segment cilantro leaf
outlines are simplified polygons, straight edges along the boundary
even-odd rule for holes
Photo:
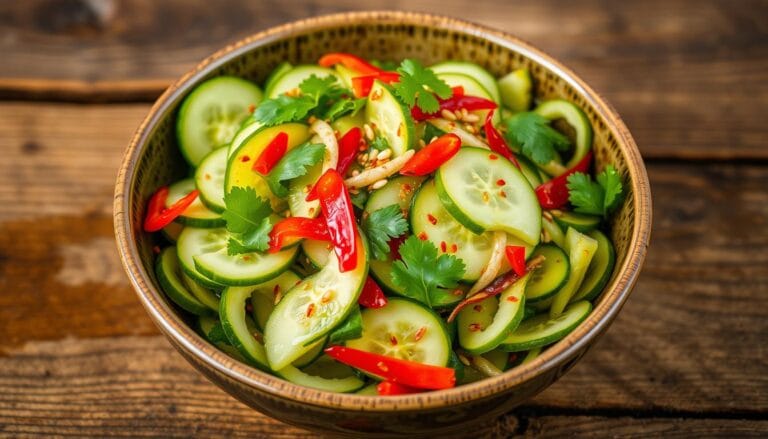
[[[295,121],[303,120],[311,114],[322,116],[335,101],[349,92],[340,86],[336,77],[331,75],[321,78],[315,75],[311,75],[300,83],[298,87],[298,93],[288,94],[282,94],[274,98],[264,100],[257,107],[252,117],[257,121],[267,126],[272,126]]]
[[[228,231],[232,235],[229,240],[227,250],[229,255],[265,250],[268,246],[268,234],[272,227],[269,217],[272,213],[270,202],[259,196],[253,188],[234,187],[225,196],[225,210],[222,214]]]
[[[330,75],[321,78],[313,74],[302,81],[299,85],[299,88],[303,96],[309,96],[313,98],[315,102],[319,101],[320,97],[331,91],[331,90],[337,82],[337,77]]]
[[[304,175],[308,170],[307,168],[317,163],[324,158],[325,144],[314,144],[306,143],[288,151],[271,171],[266,178],[268,184],[273,193],[279,197],[284,198],[288,196],[288,189],[282,182]]]
[[[439,109],[439,102],[434,94],[443,99],[449,98],[452,94],[452,89],[446,82],[438,78],[434,71],[424,67],[419,63],[412,59],[404,59],[397,71],[400,75],[400,80],[393,84],[394,92],[410,107],[418,106],[424,113],[436,113]]]
[[[465,270],[465,266],[462,260],[448,254],[443,254],[438,257],[438,250],[431,242],[421,240],[415,236],[410,236],[398,249],[402,259],[393,263],[391,275],[393,282],[404,289],[405,295],[426,304],[431,307],[434,298],[441,294],[440,288],[455,288]]]
[[[567,182],[567,186],[569,190],[569,200],[574,206],[576,212],[587,214],[606,216],[612,210],[617,207],[621,199],[622,191],[622,185],[620,176],[612,165],[608,165],[603,172],[596,177],[597,182],[593,182],[590,176],[583,173],[575,173],[569,176]]]
[[[332,104],[325,114],[323,118],[332,122],[348,114],[353,116],[365,106],[367,100],[364,97],[359,99],[341,99]]]
[[[374,137],[369,143],[369,146],[374,149],[381,151],[391,148],[389,142],[385,137],[381,136],[376,136],[378,137]]]
[[[393,238],[399,237],[408,231],[409,226],[400,208],[397,204],[393,204],[386,207],[375,210],[363,219],[362,226],[368,237],[371,246],[373,257],[378,260],[386,260],[390,252],[389,241]]]
[[[504,121],[506,128],[505,137],[513,146],[519,148],[523,154],[538,164],[545,165],[555,158],[557,150],[564,151],[568,149],[570,142],[568,138],[549,125],[549,120],[542,116],[533,112],[522,112],[514,115]]]

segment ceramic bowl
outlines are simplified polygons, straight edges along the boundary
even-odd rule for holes
[[[114,206],[114,223],[118,246],[125,269],[144,307],[175,348],[200,372],[231,395],[255,409],[284,422],[312,430],[361,437],[399,434],[411,437],[472,430],[473,424],[486,423],[548,387],[574,365],[613,321],[632,290],[646,254],[651,227],[651,199],[647,175],[637,146],[616,111],[567,67],[527,43],[511,35],[457,19],[415,13],[395,12],[361,12],[331,15],[299,21],[266,30],[230,45],[210,56],[168,88],[156,102],[130,142],[117,178]],[[594,128],[594,149],[598,169],[612,163],[625,179],[626,198],[612,220],[612,237],[617,253],[616,270],[591,314],[576,330],[528,364],[515,368],[499,376],[444,391],[393,397],[375,397],[330,393],[294,385],[232,359],[199,336],[184,316],[162,293],[153,272],[153,248],[159,238],[143,232],[140,227],[148,198],[156,188],[185,176],[186,169],[175,142],[175,114],[180,102],[196,85],[209,78],[224,74],[241,76],[260,83],[279,62],[315,63],[322,54],[333,51],[354,53],[369,58],[395,60],[414,57],[426,65],[443,60],[465,60],[478,63],[498,77],[518,67],[527,67],[533,75],[537,98],[566,98],[584,109]]]

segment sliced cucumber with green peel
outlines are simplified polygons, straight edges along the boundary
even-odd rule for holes
[[[187,226],[209,228],[221,227],[225,225],[225,221],[220,214],[213,211],[204,205],[198,196],[175,220],[177,222]],[[171,206],[196,188],[194,179],[190,178],[176,182],[169,187],[168,196],[165,203],[166,208]]]
[[[519,154],[515,156],[517,160],[520,165],[520,169],[523,174],[526,178],[533,189],[534,189],[543,183],[542,182],[539,172],[538,168],[529,160],[524,156]]]
[[[205,230],[219,230],[217,229],[205,229],[186,227],[179,236],[177,243],[177,254],[181,269],[189,276],[200,284],[210,289],[222,290],[225,286],[209,278],[197,270],[193,259],[201,247],[206,247],[212,245],[221,245],[217,243],[221,238],[216,235],[210,236],[201,234]]]
[[[294,361],[292,364],[293,367],[302,368],[307,366],[311,364],[316,361],[319,357],[323,355],[323,350],[326,345],[328,340],[325,338],[319,340],[303,355]]]
[[[353,309],[342,323],[329,334],[329,344],[338,344],[350,340],[360,338],[363,330],[362,316],[359,305],[358,307],[353,307]]]
[[[600,294],[610,278],[615,264],[615,251],[611,242],[603,233],[597,230],[593,230],[587,234],[598,242],[597,250],[588,268],[580,287],[571,299],[571,302],[582,300],[592,300]]]
[[[552,121],[559,119],[563,119],[575,130],[575,147],[571,157],[568,162],[564,165],[566,169],[571,169],[585,157],[592,147],[593,133],[591,124],[585,113],[579,107],[568,101],[558,99],[542,102],[534,110],[534,112]]]
[[[381,82],[376,80],[369,94],[365,109],[366,120],[378,133],[386,139],[393,152],[393,157],[398,157],[414,147],[416,140],[414,123],[409,110],[394,94],[391,87]]]
[[[493,101],[497,103],[501,103],[501,98],[500,91],[495,78],[485,69],[475,63],[456,61],[446,61],[434,65],[429,68],[439,75],[445,73],[456,73],[465,75],[477,81],[490,96]],[[469,93],[465,90],[465,94],[472,95]]]
[[[464,146],[457,154],[438,169],[435,179],[437,190],[444,207],[463,225],[476,233],[481,233],[487,230],[501,230],[513,235],[532,245],[539,243],[541,228],[541,210],[534,191],[522,173],[509,161],[490,158],[497,156],[484,149]]]
[[[275,374],[295,384],[326,391],[341,393],[348,393],[357,391],[365,386],[365,381],[361,379],[355,374],[351,368],[337,363],[326,356],[322,356],[307,368],[301,369],[294,366],[288,366],[282,369],[275,371]]]
[[[461,347],[472,353],[481,354],[492,351],[520,324],[524,313],[525,295],[526,286],[532,275],[526,275],[511,285],[497,297],[492,296],[473,306],[464,308],[458,315],[458,333],[459,343]]]
[[[246,313],[245,304],[251,293],[249,289],[245,288],[227,288],[223,291],[220,303],[219,315],[221,319],[222,326],[226,335],[230,342],[250,364],[264,370],[270,370],[263,344],[257,340],[254,334],[256,328],[250,328],[246,321]]]
[[[172,222],[162,229],[161,230],[162,235],[171,243],[176,243],[176,242],[184,227],[182,224],[176,222]]]
[[[546,233],[549,237],[551,241],[561,248],[565,248],[565,235],[562,228],[557,223],[553,218],[551,219],[542,216],[542,231]]]
[[[493,364],[497,368],[502,371],[507,370],[510,366],[510,354],[507,352],[499,349],[495,349],[482,355],[485,359]]]
[[[227,354],[231,357],[243,362],[247,362],[247,360],[231,345],[219,338],[223,334],[214,334],[216,326],[222,332],[224,331],[218,318],[207,315],[205,316],[199,316],[197,320],[197,330],[206,340]]]
[[[559,290],[553,299],[549,315],[554,318],[558,316],[564,309],[582,283],[587,269],[597,250],[598,244],[596,240],[571,228],[566,232],[565,245],[565,249],[569,256],[570,268],[570,273],[567,282]]]
[[[564,251],[555,245],[551,244],[544,244],[536,248],[532,257],[541,256],[545,258],[543,264],[532,273],[532,278],[528,285],[525,293],[526,299],[529,303],[539,302],[547,299],[555,295],[558,291],[567,281],[570,271],[570,265],[568,257]]]
[[[530,72],[524,68],[514,70],[497,81],[501,98],[501,103],[513,112],[519,112],[526,111],[530,108],[533,98],[533,82]]]
[[[532,349],[527,352],[525,356],[522,360],[520,364],[526,364],[531,362],[537,358],[540,354],[542,349],[542,347],[538,347]]]
[[[437,73],[438,78],[446,82],[450,87],[462,87],[465,95],[478,97],[498,102],[498,97],[494,97],[492,93],[482,85],[477,77],[467,75],[462,73],[453,72]],[[478,114],[483,122],[487,114],[488,110],[477,110],[471,112]],[[493,118],[493,122],[496,126],[501,120],[500,112],[495,112]],[[495,80],[493,83],[495,87]]]
[[[266,325],[268,318],[275,306],[275,302],[279,300],[283,294],[296,285],[302,279],[294,271],[288,270],[271,280],[254,286],[238,287],[229,287],[229,289],[245,289],[250,291],[253,310],[252,314],[258,328],[263,331]]]
[[[580,232],[585,233],[595,229],[600,225],[601,217],[598,216],[566,211],[560,211],[557,215],[551,214],[555,221],[564,231],[571,227]]]
[[[267,78],[264,84],[264,90],[269,91],[273,88],[276,81],[284,74],[293,69],[293,65],[289,62],[283,61],[275,67]]]
[[[227,157],[229,157],[247,140],[257,131],[265,126],[252,117],[250,117],[245,120],[227,148]]]
[[[361,110],[356,113],[347,115],[337,119],[331,123],[331,127],[337,132],[338,130],[339,138],[348,132],[351,128],[357,127],[362,129],[365,122],[365,112]]]
[[[425,179],[425,177],[398,176],[389,180],[383,187],[372,192],[366,204],[364,211],[370,214],[374,211],[391,205],[396,204],[407,214],[410,208],[413,197]]]
[[[214,312],[218,312],[219,306],[219,297],[211,290],[201,285],[186,273],[182,271],[181,276],[182,281],[192,295]]]
[[[353,71],[341,64],[334,64],[333,68],[345,87],[351,89],[353,88],[353,83],[352,79],[357,76],[360,76],[360,74]]]
[[[417,236],[424,237],[438,249],[439,254],[449,253],[462,260],[465,265],[465,271],[461,281],[472,282],[477,280],[484,270],[491,256],[493,248],[493,232],[488,232],[477,234],[468,229],[457,221],[453,217],[443,206],[437,193],[433,179],[423,184],[413,199],[410,211],[410,221],[412,233]]]
[[[304,279],[285,294],[268,319],[264,332],[266,350],[269,363],[273,370],[282,369],[307,352],[314,342],[324,337],[341,323],[357,304],[357,300],[367,277],[368,269],[367,250],[363,236],[358,236],[357,251],[357,265],[355,269],[344,273],[340,272],[337,257],[331,252],[326,265],[318,272]]]
[[[258,104],[262,98],[262,93],[258,86],[241,78],[230,76],[220,76],[206,81],[195,88],[184,100],[179,110],[176,127],[178,143],[183,156],[195,168],[212,150],[225,146],[230,142],[243,121],[248,115],[249,106]]]
[[[451,352],[451,340],[440,317],[431,310],[413,301],[403,298],[390,298],[388,304],[381,308],[369,308],[362,311],[363,327],[363,333],[361,338],[348,341],[346,345],[352,348],[425,364],[440,366],[445,366],[448,362]]]
[[[333,250],[333,246],[330,242],[324,241],[304,239],[300,244],[303,252],[311,264],[318,268],[324,267],[327,263],[330,254],[329,252]]]
[[[280,95],[297,88],[306,79],[314,75],[320,78],[324,78],[328,76],[332,76],[338,80],[340,85],[344,85],[335,71],[327,68],[315,65],[299,65],[285,72],[274,80],[269,89],[266,90],[266,97],[272,99]]]
[[[362,388],[354,393],[357,395],[372,396],[379,396],[377,388],[378,387],[378,383],[373,383],[368,385],[367,385]]]
[[[183,309],[193,314],[200,315],[206,315],[212,313],[210,309],[192,294],[188,290],[183,283],[181,277],[182,274],[176,254],[176,248],[172,246],[164,249],[159,255],[155,266],[155,270],[158,281],[162,289],[173,302]]]
[[[324,164],[321,162],[310,167],[306,174],[293,179],[288,183],[288,188],[289,192],[286,198],[292,217],[300,217],[313,218],[319,215],[321,209],[318,200],[309,201],[305,200],[309,192],[319,179],[323,172]]]
[[[552,344],[563,338],[578,326],[588,315],[592,309],[592,305],[587,301],[581,301],[571,305],[555,319],[546,314],[538,315],[521,323],[516,330],[505,339],[501,346],[502,349],[511,352],[525,351]]]
[[[253,164],[263,151],[278,134],[284,131],[288,136],[288,146],[289,150],[307,141],[310,137],[309,126],[299,123],[289,123],[271,127],[263,127],[255,131],[250,137],[243,141],[240,147],[230,156],[225,176],[225,192],[231,191],[233,187],[253,188],[258,195],[270,201],[274,211],[279,212],[284,211],[285,201],[274,195],[271,191],[264,177],[252,170]]]
[[[220,148],[213,151],[201,161],[195,173],[195,185],[199,191],[199,196],[204,205],[214,212],[220,213],[225,210],[224,195],[224,181],[227,165],[227,148]]]

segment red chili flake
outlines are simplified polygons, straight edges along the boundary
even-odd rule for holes
[[[251,114],[253,114],[256,108],[254,104],[250,104],[248,107],[248,112]]]
[[[447,251],[447,243],[445,241],[441,241],[440,246],[441,251],[444,253],[448,252]]]
[[[469,325],[468,329],[472,332],[476,332],[481,330],[481,328],[480,324],[476,323],[473,323]]]
[[[424,241],[428,239],[428,237],[426,233],[424,232],[422,232],[417,235],[419,239]]]
[[[506,193],[502,190],[499,191],[499,196],[503,198],[507,198],[507,197]]]
[[[247,255],[244,255],[242,258],[243,261],[247,261],[246,262],[251,260],[251,256]]]
[[[204,175],[204,179],[207,180],[211,180],[212,177],[211,176],[209,173],[207,173]]]
[[[456,296],[461,296],[465,293],[460,289],[455,289],[452,294]]]
[[[507,301],[513,302],[517,302],[520,300],[517,297],[513,296],[509,296],[507,299]]]
[[[489,159],[492,160],[497,160],[498,158],[498,156],[493,154],[489,154]]]
[[[418,329],[414,336],[414,340],[417,341],[421,340],[425,334],[427,330],[427,328],[426,327],[422,327]]]
[[[506,184],[505,180],[501,179],[497,180],[496,184],[499,186],[504,186]]]
[[[478,304],[473,307],[473,309],[477,312],[481,312],[483,308],[482,309],[482,305]]]
[[[407,193],[413,190],[413,189],[411,185],[406,183],[402,185],[402,189]]]
[[[383,362],[381,361],[377,363],[377,368],[383,372],[387,372],[389,370],[387,365]]]
[[[275,285],[273,289],[273,294],[276,295],[280,292],[280,285]],[[298,284],[300,281],[296,283]]]
[[[263,343],[263,336],[261,333],[255,332],[251,335],[253,335],[257,342],[262,343]]]
[[[240,162],[246,162],[250,161],[250,157],[246,155],[242,155],[244,156],[241,156],[240,160],[242,161]]]
[[[455,243],[451,245],[450,250],[451,253],[456,253],[458,251],[458,247]]]
[[[516,353],[510,353],[508,357],[508,363],[514,363],[517,359],[518,358],[518,354]]]
[[[398,343],[397,338],[393,335],[390,334],[390,344],[391,342],[392,346],[396,346]]]
[[[245,308],[248,313],[252,313],[253,311],[253,305],[250,303],[246,303]]]
[[[155,245],[156,246],[153,246],[152,250],[154,254],[160,254],[161,252],[161,250],[159,246]]]
[[[312,317],[312,316],[314,313],[315,309],[315,305],[314,303],[310,303],[307,308],[306,315],[307,318]]]
[[[333,290],[330,290],[325,293],[324,294],[321,299],[321,303],[328,303],[333,297]]]
[[[437,223],[438,222],[436,217],[431,214],[427,214],[427,218],[429,222],[433,225],[436,225]]]

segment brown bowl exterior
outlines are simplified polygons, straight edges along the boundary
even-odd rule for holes
[[[138,296],[156,324],[185,358],[210,380],[246,404],[279,420],[309,429],[353,436],[365,433],[417,435],[454,431],[484,422],[511,409],[552,384],[575,363],[612,322],[629,295],[639,273],[650,238],[651,220],[650,188],[640,154],[627,128],[613,109],[578,77],[552,58],[515,37],[460,20],[424,14],[397,12],[363,12],[332,15],[291,23],[248,37],[212,55],[170,87],[157,101],[129,144],[117,181],[114,206],[115,230],[122,261]],[[168,301],[159,288],[152,268],[157,237],[140,230],[146,202],[156,188],[182,177],[186,168],[175,144],[175,111],[183,97],[204,79],[224,74],[236,75],[262,83],[270,71],[281,62],[315,63],[319,56],[330,51],[351,52],[368,58],[389,59],[415,58],[427,64],[449,59],[475,61],[498,77],[518,67],[527,67],[534,77],[536,97],[569,99],[584,109],[594,128],[594,149],[598,169],[612,163],[628,183],[625,200],[612,221],[612,236],[617,252],[616,270],[590,316],[572,333],[533,361],[497,377],[445,391],[385,398],[330,393],[297,386],[236,361],[213,347],[192,330],[183,314]]]

